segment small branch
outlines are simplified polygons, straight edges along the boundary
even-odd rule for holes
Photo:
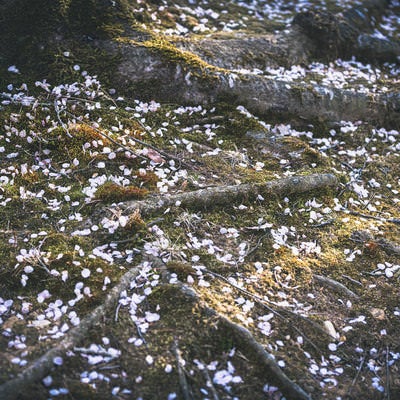
[[[345,396],[350,398],[351,392],[356,382],[357,381],[362,369],[365,362],[366,356],[367,355],[364,355],[357,370],[356,374],[347,392],[347,396]]]
[[[185,372],[183,369],[184,361],[183,359],[179,348],[177,339],[175,339],[173,344],[172,347],[172,351],[176,357],[180,386],[182,391],[183,397],[184,400],[193,400],[193,397],[190,390],[189,385],[186,378]]]
[[[97,350],[93,350],[89,348],[79,347],[74,347],[73,350],[82,354],[95,355],[100,355],[104,357],[107,357],[111,359],[118,357],[116,356],[110,355],[106,350],[102,350],[98,349]]]
[[[313,277],[315,281],[328,287],[353,299],[359,299],[359,296],[349,289],[346,286],[339,282],[333,279],[320,275],[314,274]]]
[[[61,111],[59,108],[57,99],[55,99],[54,102],[54,107],[57,117],[58,120],[61,126],[64,130],[68,137],[72,138],[73,137],[70,133],[68,129],[68,126],[62,121],[61,114],[60,116]]]
[[[385,361],[386,379],[386,386],[385,395],[387,400],[389,400],[391,399],[390,390],[390,376],[389,357],[389,348],[390,347],[386,346],[386,357]]]
[[[351,282],[359,286],[363,286],[361,282],[354,279],[347,275],[343,274],[342,273],[342,277],[349,280]]]
[[[396,224],[400,224],[400,219],[396,218],[387,218],[379,217],[362,213],[356,211],[350,210],[344,208],[340,211],[342,211],[348,214],[356,216],[359,216],[363,218],[370,219],[379,220],[377,221],[392,223]]]
[[[324,221],[318,224],[312,225],[309,227],[314,228],[318,228],[327,226],[333,224],[335,221],[335,219],[331,218],[333,219],[330,219],[326,221]]]

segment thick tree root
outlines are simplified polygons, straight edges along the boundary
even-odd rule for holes
[[[311,191],[324,189],[338,185],[337,178],[332,174],[313,174],[305,176],[295,176],[267,182],[264,184],[243,184],[231,186],[222,186],[214,187],[176,194],[169,196],[159,196],[139,201],[125,202],[118,206],[126,213],[131,213],[138,209],[142,215],[153,214],[164,210],[170,207],[178,206],[192,210],[209,209],[219,206],[226,206],[235,203],[255,200],[259,196],[265,198],[274,196],[278,197],[304,193]]]
[[[246,353],[252,352],[259,363],[263,365],[276,383],[279,389],[288,399],[305,400],[310,400],[311,396],[305,392],[302,388],[290,379],[281,369],[272,355],[267,352],[261,344],[257,342],[249,330],[231,321],[227,318],[216,313],[213,309],[208,308],[205,310],[210,313],[214,312],[219,318],[220,323],[232,332],[236,339],[240,342],[240,346],[248,352]]]
[[[137,42],[133,44],[124,42],[118,48],[106,50],[117,54],[120,49],[123,55],[118,74],[115,78],[119,87],[134,87],[135,94],[161,101],[209,105],[221,100],[246,107],[252,113],[263,116],[278,115],[309,121],[332,122],[344,120],[354,121],[360,120],[395,126],[400,123],[399,111],[400,107],[400,95],[395,91],[381,94],[360,92],[315,84],[280,81],[267,76],[242,73],[229,70],[222,70],[207,63],[196,65],[187,65],[184,57],[170,62],[161,49],[149,49]],[[128,97],[134,93],[126,93]],[[145,82],[152,82],[151,86]],[[154,86],[154,91],[149,88]]]
[[[181,352],[178,346],[178,342],[175,338],[172,348],[172,351],[176,357],[179,380],[179,381],[184,400],[193,400],[193,396],[192,395],[185,375],[185,371],[183,369],[184,361],[182,358]]]
[[[14,378],[4,383],[0,387],[0,399],[5,399],[9,400],[18,399],[21,393],[26,393],[29,385],[39,381],[56,368],[54,362],[55,357],[63,357],[68,350],[71,350],[79,344],[87,335],[88,331],[101,321],[104,316],[111,312],[112,309],[118,301],[121,292],[128,289],[131,282],[140,272],[140,268],[136,265],[124,274],[117,285],[111,289],[103,303],[81,321],[79,325],[73,329],[54,347],[49,350],[39,358],[35,360],[32,364]]]
[[[398,42],[378,38],[373,35],[374,25],[381,17],[389,5],[386,0],[370,0],[342,13],[334,14],[318,11],[310,11],[298,14],[288,32],[258,37],[237,37],[226,39],[208,38],[196,41],[167,41],[162,45],[156,41],[143,41],[131,39],[128,32],[117,45],[111,42],[103,43],[107,52],[121,56],[121,63],[115,76],[117,86],[130,88],[126,94],[161,100],[193,104],[212,104],[221,100],[246,107],[252,113],[264,116],[277,115],[309,121],[330,122],[345,120],[353,121],[360,120],[396,127],[400,124],[400,95],[394,90],[384,94],[368,93],[314,84],[280,81],[264,75],[257,75],[243,72],[255,69],[263,71],[267,67],[276,67],[308,64],[316,59],[326,62],[339,58],[348,59],[355,55],[368,62],[397,62],[400,55],[400,46]]]
[[[211,37],[195,40],[183,40],[173,43],[179,48],[193,53],[211,65],[231,70],[245,69],[250,70],[256,68],[263,71],[267,67],[277,68],[282,66],[289,67],[293,65],[306,64],[316,60],[328,62],[338,58],[345,59],[358,56],[367,62],[398,62],[397,58],[400,54],[400,47],[397,41],[371,35],[387,9],[389,1],[384,0],[368,0],[357,6],[336,14],[330,12],[313,9],[295,15],[292,25],[284,31],[274,34],[256,35],[248,36],[244,35],[229,37],[229,46],[226,38]]]

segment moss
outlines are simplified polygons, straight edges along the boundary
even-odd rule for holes
[[[143,172],[139,170],[137,174],[137,179],[138,181],[143,183],[148,189],[155,189],[157,184],[158,181],[159,183],[159,178],[155,173],[151,171],[147,171]]]
[[[187,276],[191,274],[196,273],[195,272],[192,267],[191,264],[183,262],[175,261],[170,261],[172,262],[168,262],[166,266],[168,270],[172,273],[175,273],[180,281],[186,281]]]
[[[198,69],[204,73],[207,72],[226,72],[226,70],[207,63],[198,56],[189,51],[181,50],[161,35],[152,35],[151,40],[138,41],[125,37],[116,38],[117,42],[131,45],[144,47],[163,56],[170,62],[177,63],[190,68]]]
[[[137,199],[141,199],[149,193],[148,190],[134,186],[135,185],[122,186],[109,181],[98,187],[95,197],[97,199],[108,203],[113,202],[117,202],[130,200]]]

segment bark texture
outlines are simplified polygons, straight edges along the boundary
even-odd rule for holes
[[[35,64],[22,56],[27,48],[39,57],[40,72],[43,73],[44,64],[57,66],[55,60],[51,60],[51,49],[73,38],[75,47],[79,41],[86,50],[103,54],[93,60],[103,74],[127,96],[188,104],[208,104],[220,101],[244,105],[253,113],[264,116],[279,115],[314,121],[363,120],[395,127],[400,125],[400,94],[393,88],[387,93],[378,95],[342,90],[331,87],[278,81],[266,76],[239,72],[242,68],[263,70],[268,66],[276,67],[310,63],[315,60],[330,61],[339,57],[346,58],[354,55],[370,62],[397,62],[400,55],[399,43],[371,35],[388,4],[387,0],[370,0],[341,14],[313,11],[298,14],[289,30],[274,35],[232,36],[216,36],[199,40],[176,40],[154,37],[150,34],[130,27],[128,7],[125,1],[119,1],[114,8],[104,1],[97,4],[89,19],[88,6],[77,0],[69,3],[68,7],[59,2],[49,8],[49,14],[54,16],[54,20],[46,16],[44,26],[32,24],[32,35],[26,30],[15,30],[14,24],[26,26],[26,22],[16,11],[28,6],[24,0],[9,0],[2,5],[2,13],[11,15],[11,21],[5,21],[0,48],[0,57],[6,58],[9,66],[16,61],[23,63]],[[10,52],[8,26],[12,34],[21,38],[18,49]],[[118,37],[102,28],[117,21],[119,25]],[[108,70],[99,66],[107,59],[117,60],[115,69]],[[40,16],[30,15],[31,20],[43,20]],[[89,22],[84,24],[85,15]]]
[[[126,213],[139,210],[142,215],[152,214],[177,205],[180,207],[194,210],[209,209],[230,204],[255,200],[260,194],[263,198],[286,196],[293,194],[298,194],[316,190],[322,190],[326,188],[333,187],[338,184],[337,178],[332,174],[313,174],[306,176],[295,176],[267,182],[263,185],[251,184],[243,184],[231,186],[226,186],[214,187],[167,196],[161,196],[144,200],[121,203],[119,207]]]

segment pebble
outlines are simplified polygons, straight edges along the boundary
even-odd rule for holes
[[[332,322],[328,320],[323,322],[323,328],[327,334],[328,334],[333,338],[336,340],[338,340],[340,336],[339,335],[336,330]]]
[[[386,319],[385,311],[383,309],[377,308],[372,308],[371,307],[370,312],[374,319],[381,321]]]

